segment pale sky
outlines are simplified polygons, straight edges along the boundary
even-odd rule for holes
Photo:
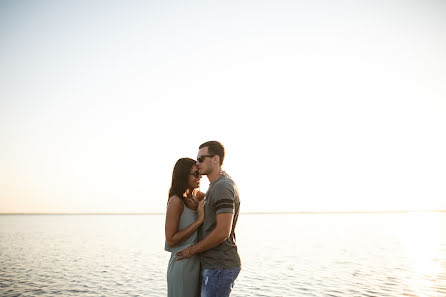
[[[174,164],[179,157],[196,157],[200,143],[217,139],[225,145],[227,153],[224,168],[238,184],[241,195],[241,211],[321,211],[446,209],[446,2],[440,1],[274,1],[0,1],[0,212],[164,212]],[[203,176],[203,191],[207,186],[207,178]]]

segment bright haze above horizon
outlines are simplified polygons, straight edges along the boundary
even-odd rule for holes
[[[446,2],[436,1],[279,1],[269,2],[211,1],[203,2],[165,1],[41,1],[37,2],[1,1],[0,9],[0,213],[55,212],[164,212],[174,164],[181,157],[195,158],[200,144],[209,140],[219,140],[227,147],[224,168],[238,184],[243,212],[446,210]],[[202,190],[206,190],[208,178],[202,177]]]

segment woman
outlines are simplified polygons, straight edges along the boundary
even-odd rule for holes
[[[181,158],[176,163],[173,171],[168,203],[166,214],[165,231],[165,249],[171,252],[171,257],[169,261],[167,274],[168,292],[168,297],[200,297],[200,261],[197,255],[180,261],[176,261],[176,253],[183,250],[197,242],[197,228],[204,222],[204,194],[195,189],[199,187],[201,176],[195,161],[188,158]]]

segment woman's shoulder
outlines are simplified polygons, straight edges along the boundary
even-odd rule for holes
[[[183,207],[183,203],[182,199],[177,196],[178,195],[174,195],[170,197],[168,201],[168,207],[176,207],[174,208],[181,207],[179,208]]]

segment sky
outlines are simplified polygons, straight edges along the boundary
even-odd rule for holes
[[[216,139],[225,145],[226,155],[223,168],[234,178],[241,193],[241,212],[341,211],[446,210],[446,35],[446,2],[440,1],[154,1],[1,1],[0,5],[0,213],[164,212],[174,164],[181,157],[196,158],[199,144]],[[201,190],[207,190],[208,180],[203,176]]]

